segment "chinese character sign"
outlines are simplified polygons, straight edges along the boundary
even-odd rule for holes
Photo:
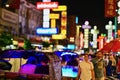
[[[94,26],[94,29],[91,29],[91,34],[93,34],[93,48],[97,48],[97,36],[99,32],[97,29],[97,26]]]
[[[89,29],[92,27],[90,26],[88,21],[85,21],[85,23],[86,24],[82,25],[83,30],[84,28],[84,48],[88,48],[89,42]]]
[[[105,17],[112,17],[116,16],[116,0],[105,0]]]
[[[115,29],[115,27],[116,26],[112,25],[112,21],[109,21],[109,24],[104,27],[108,30],[108,41],[114,40],[113,39],[113,29]]]

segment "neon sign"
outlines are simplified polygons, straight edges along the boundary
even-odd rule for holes
[[[106,40],[110,41],[113,40],[113,35],[112,32],[113,34],[113,29],[115,29],[115,27],[116,26],[112,25],[112,21],[109,21],[109,24],[104,27],[108,30],[108,39]]]
[[[42,35],[48,35],[57,34],[58,32],[58,28],[37,28],[36,31],[37,34]]]
[[[58,8],[58,2],[37,2],[37,9],[49,9]]]
[[[94,29],[91,29],[91,34],[93,34],[93,48],[97,48],[97,36],[99,32],[97,29],[97,26],[94,26]]]
[[[89,37],[89,29],[92,27],[90,26],[88,20],[87,22],[86,20],[84,25],[82,25],[82,27],[84,30],[84,48],[88,48],[89,40],[88,41]]]

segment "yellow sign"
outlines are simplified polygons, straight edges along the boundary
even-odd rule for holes
[[[53,13],[51,13],[49,17],[51,18],[49,19],[59,19],[59,14]]]
[[[51,10],[55,11],[66,11],[67,10],[67,6],[65,5],[60,5],[62,6],[57,6],[59,7]]]
[[[52,35],[52,39],[65,39],[66,37],[66,35],[59,34],[57,35]]]

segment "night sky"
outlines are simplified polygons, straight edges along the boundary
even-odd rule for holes
[[[105,26],[105,25],[109,23],[107,22],[111,20],[111,22],[112,20],[114,25],[114,18],[105,18],[104,13],[104,0],[51,0],[54,1],[58,1],[59,3],[59,4],[63,5],[67,5],[68,9],[68,15],[75,15],[79,17],[79,24],[82,25],[84,24],[85,20],[88,20],[90,25],[93,27],[95,25],[97,26],[101,33],[106,33]]]

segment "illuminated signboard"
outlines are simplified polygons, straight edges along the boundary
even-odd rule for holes
[[[76,53],[72,52],[65,52],[63,51],[61,55],[61,56],[69,54],[67,55],[78,55]]]
[[[67,36],[62,34],[58,34],[56,35],[52,35],[52,39],[65,39],[66,37]]]
[[[40,35],[48,35],[57,34],[58,32],[58,28],[37,28],[36,31],[37,34]]]
[[[58,2],[37,2],[36,7],[37,5],[37,9],[49,9],[58,8]]]
[[[73,44],[68,44],[67,47],[69,49],[74,50],[76,46]]]
[[[97,36],[99,32],[97,29],[97,26],[94,26],[94,29],[91,29],[91,34],[93,34],[93,48],[97,48]]]
[[[66,11],[67,10],[67,6],[65,5],[59,5],[58,8],[52,9],[54,11]]]
[[[115,27],[112,23],[112,21],[109,21],[109,24],[104,27],[108,30],[108,36],[107,40],[109,41],[113,40],[113,29],[115,29]]]
[[[51,13],[49,17],[51,18],[49,19],[59,19],[60,15],[61,14]]]
[[[84,48],[88,48],[89,40],[89,29],[92,27],[90,26],[88,21],[85,21],[85,23],[86,24],[82,25],[83,30],[84,28]]]

